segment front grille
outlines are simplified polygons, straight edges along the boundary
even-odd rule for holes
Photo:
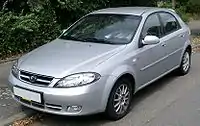
[[[25,71],[20,71],[19,76],[20,80],[33,84],[44,86],[48,86],[50,84],[53,79],[53,77],[42,75],[37,74]]]

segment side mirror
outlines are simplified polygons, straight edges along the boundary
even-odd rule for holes
[[[62,34],[66,32],[67,30],[68,29],[64,29],[63,31],[62,29]]]
[[[160,42],[160,40],[157,36],[147,35],[142,42],[144,45],[149,45],[156,44]]]

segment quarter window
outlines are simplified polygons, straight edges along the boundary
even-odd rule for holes
[[[164,28],[165,34],[168,34],[173,32],[181,28],[180,27],[180,26],[176,18],[172,15],[168,13],[160,13],[161,20],[163,24]]]
[[[149,16],[146,21],[144,25],[144,27],[142,33],[142,38],[146,37],[148,35],[153,35],[159,37],[161,37],[161,26],[160,21],[157,14],[153,14]]]

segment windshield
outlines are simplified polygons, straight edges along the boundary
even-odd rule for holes
[[[142,17],[130,15],[109,14],[94,14],[85,17],[79,21],[62,35],[61,35],[60,39],[72,40],[84,42],[91,42],[109,44],[125,44],[129,43],[132,39],[139,25],[141,18]]]

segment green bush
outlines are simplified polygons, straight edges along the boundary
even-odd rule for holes
[[[190,16],[189,12],[188,14],[186,10],[188,9],[184,6],[178,6],[180,7],[176,8],[176,11],[180,16],[183,20],[183,21],[188,22],[190,21],[191,14]]]
[[[172,3],[170,2],[162,1],[158,1],[157,3],[157,7],[166,8],[172,8]]]
[[[188,22],[190,18],[190,17],[187,13],[187,7],[182,5],[178,3],[175,10],[185,22]],[[170,2],[159,1],[158,3],[157,1],[157,5],[158,7],[167,8],[172,8],[172,3]]]
[[[186,7],[187,7],[187,9],[189,13],[193,13],[200,14],[200,3],[198,4],[191,1],[189,1]]]
[[[33,14],[23,16],[17,15],[11,12],[6,13],[2,13],[1,11],[0,20],[0,57],[3,58],[16,53],[22,53],[30,48],[31,48],[32,43],[30,42],[30,38],[34,35],[33,32],[37,30],[39,28],[39,24],[37,21],[37,17]]]
[[[37,13],[32,13],[24,15],[11,12],[3,13],[5,12],[0,12],[0,58],[2,59],[10,56],[29,51],[55,38],[59,33],[60,28],[55,19],[53,15],[53,13],[51,13],[45,10],[46,11],[42,10],[41,11],[36,14]]]
[[[61,29],[65,29],[67,27],[76,20],[87,13],[91,12],[91,11],[108,7],[129,6],[154,6],[158,0],[138,0],[140,1],[132,0],[1,0],[0,5],[0,59],[4,58],[21,53],[27,52],[56,38],[60,33]],[[200,4],[196,4],[190,1],[194,1],[198,2],[200,0],[177,0],[178,4],[176,10],[181,17],[182,17],[184,21],[188,21],[190,16],[186,13],[193,13],[200,12]],[[158,7],[172,8],[171,4],[171,0],[167,0],[170,2],[158,2]]]

